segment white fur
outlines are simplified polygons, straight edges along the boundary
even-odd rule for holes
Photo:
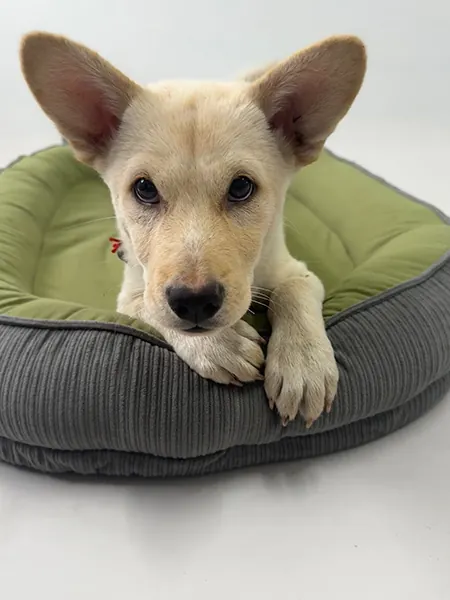
[[[241,319],[249,307],[252,294],[268,298],[272,333],[268,344],[264,383],[270,406],[277,408],[284,425],[301,413],[309,427],[325,408],[330,411],[337,387],[338,371],[322,318],[323,285],[305,264],[291,257],[284,242],[283,209],[285,192],[296,170],[316,160],[326,139],[348,110],[361,85],[365,69],[365,51],[360,41],[351,37],[330,38],[237,82],[164,82],[143,88],[131,81],[94,52],[64,38],[39,33],[26,36],[21,50],[24,75],[38,101],[73,147],[78,157],[96,168],[110,188],[127,262],[117,310],[151,323],[172,344],[177,354],[202,376],[224,384],[239,384],[262,379],[260,370],[264,362],[260,335]],[[174,283],[195,288],[212,280],[222,283],[226,291],[224,303],[212,321],[210,334],[196,337],[183,332],[183,323],[169,307],[165,291]],[[257,183],[255,197],[239,206],[226,201],[231,180],[244,174]],[[133,182],[142,177],[151,178],[160,192],[160,202],[152,207],[140,205],[132,195]]]

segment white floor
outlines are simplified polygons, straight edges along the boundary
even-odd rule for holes
[[[0,596],[12,600],[112,600],[221,599],[240,598],[302,600],[448,600],[450,596],[450,396],[439,407],[407,429],[363,448],[316,460],[261,468],[190,481],[104,481],[57,479],[0,465]],[[271,0],[253,0],[127,0],[65,0],[2,0],[0,10],[0,167],[19,155],[56,142],[58,136],[34,103],[20,76],[16,52],[20,35],[31,29],[44,29],[67,34],[94,47],[140,82],[165,77],[226,77],[289,52],[331,33],[352,32],[362,36],[369,46],[369,72],[363,92],[346,121],[330,141],[331,148],[450,213],[449,175],[450,153],[450,5],[444,0],[353,0],[329,1]]]

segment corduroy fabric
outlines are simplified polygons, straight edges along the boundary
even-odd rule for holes
[[[411,198],[349,163],[326,154],[313,175],[292,188],[288,216],[295,222],[307,219],[312,231],[290,241],[306,245],[296,248],[300,256],[310,253],[309,244],[340,259],[322,274],[330,289],[323,311],[340,370],[339,391],[332,414],[322,416],[309,432],[299,418],[285,429],[268,407],[261,382],[238,389],[220,386],[199,377],[182,362],[166,343],[152,336],[151,330],[114,312],[81,304],[84,293],[102,286],[70,286],[70,293],[81,293],[77,305],[57,300],[64,289],[54,287],[56,283],[78,281],[70,270],[55,262],[43,232],[51,225],[53,234],[63,232],[69,241],[65,247],[72,270],[77,266],[80,234],[75,227],[80,201],[102,200],[86,226],[95,227],[85,237],[94,244],[88,249],[97,257],[107,250],[102,242],[97,243],[98,224],[109,220],[104,187],[92,172],[76,165],[67,150],[55,149],[36,154],[37,161],[18,162],[10,180],[15,188],[3,187],[3,253],[0,257],[6,276],[0,279],[5,314],[0,316],[0,460],[52,473],[159,476],[199,475],[269,462],[306,458],[349,448],[382,437],[414,420],[442,399],[450,386],[450,252],[449,221],[442,213]],[[346,231],[342,221],[338,236],[330,225],[323,229],[323,214],[315,216],[316,202],[330,193],[330,181],[340,182],[326,217],[334,222],[351,197],[359,200],[360,214],[353,214],[352,230]],[[368,193],[375,199],[383,189],[390,190],[373,217],[378,232],[366,240],[370,232],[358,227],[371,203],[361,203]],[[29,194],[38,185],[47,191],[46,204],[32,203]],[[109,277],[118,264],[104,261],[103,283],[109,292]],[[67,195],[66,208],[55,225],[55,208],[61,196]],[[397,217],[405,208],[405,200],[415,207],[405,219]],[[25,260],[19,263],[13,249],[18,240],[17,250],[26,250]],[[46,268],[33,267],[38,254],[46,257]],[[356,255],[349,249],[354,235],[359,236]],[[362,263],[371,275],[370,282],[360,277]],[[396,269],[385,272],[391,256],[396,256]],[[416,241],[424,252],[410,254]],[[322,260],[314,264],[319,270],[328,264]],[[17,220],[27,218],[27,230]],[[97,293],[96,302],[107,300]],[[376,187],[367,186],[368,181],[377,182]],[[382,228],[394,224],[391,231]]]
[[[328,322],[328,332],[336,353],[341,376],[338,397],[332,413],[323,417],[307,432],[299,419],[284,430],[268,407],[261,383],[236,390],[206,382],[194,373],[164,344],[151,343],[129,327],[104,330],[86,323],[54,323],[50,327],[12,318],[1,317],[2,335],[0,341],[0,456],[4,461],[45,471],[118,475],[171,476],[204,474],[256,464],[314,456],[356,446],[387,434],[415,419],[439,401],[450,387],[450,255],[418,278],[340,314]]]

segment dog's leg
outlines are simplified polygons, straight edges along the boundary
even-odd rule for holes
[[[117,311],[133,318],[144,319],[144,287],[143,268],[137,263],[133,262],[129,262],[125,264],[123,283],[117,301]]]
[[[260,345],[264,341],[253,327],[241,319],[232,327],[224,329],[214,334],[201,336],[191,336],[179,333],[172,330],[161,331],[167,341],[173,346],[175,351],[189,366],[203,377],[224,384],[232,384],[239,385],[264,378],[259,371],[264,362],[264,355]]]
[[[301,413],[308,427],[322,414],[323,410],[330,411],[336,392],[338,380],[338,371],[332,347],[326,334],[322,313],[322,305],[324,294],[323,286],[319,279],[307,269],[306,265],[289,256],[277,267],[273,265],[264,275],[264,285],[272,291],[269,306],[269,316],[272,326],[272,333],[269,342],[265,373],[265,388],[271,408],[276,407],[284,425]]]

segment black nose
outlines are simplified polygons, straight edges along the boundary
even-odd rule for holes
[[[222,285],[216,282],[212,282],[201,288],[195,289],[185,286],[171,286],[167,288],[166,295],[168,303],[173,312],[181,319],[188,321],[196,325],[198,325],[214,316],[222,306],[225,293]]]

